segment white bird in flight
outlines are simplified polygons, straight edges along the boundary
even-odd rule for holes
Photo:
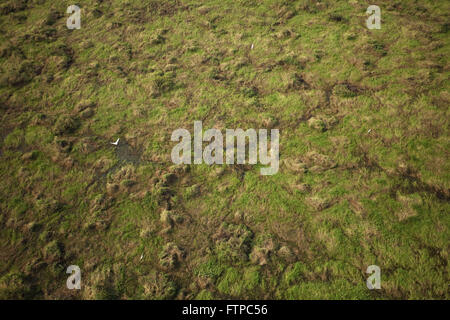
[[[118,138],[115,142],[111,142],[112,145],[116,145],[117,146],[119,142],[120,138]]]

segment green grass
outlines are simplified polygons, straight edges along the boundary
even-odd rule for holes
[[[365,25],[367,1],[184,0],[176,1],[81,1],[82,29],[66,29],[66,6],[48,1],[29,1],[22,7],[12,0],[0,4],[0,180],[0,298],[113,299],[448,299],[448,269],[450,164],[448,55],[449,49],[447,1],[379,1],[382,13],[382,29],[369,31]],[[270,128],[280,129],[280,171],[274,176],[260,176],[260,165],[206,165],[174,166],[171,161],[171,133],[180,127],[192,131],[194,120],[203,120],[203,129]],[[72,264],[81,266],[83,290],[67,291],[65,269]],[[366,289],[367,266],[375,264],[381,267],[381,290]],[[116,148],[109,143],[120,137],[122,145]],[[171,219],[161,221],[164,210]]]

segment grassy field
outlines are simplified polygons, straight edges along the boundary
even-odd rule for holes
[[[239,0],[81,0],[81,30],[69,30],[66,26],[68,2],[44,0],[4,0],[0,6],[0,298],[57,299],[449,299],[450,190],[449,85],[449,1],[424,1]],[[260,165],[174,165],[171,160],[171,133],[178,128],[192,129],[195,120],[202,120],[204,128],[280,129],[280,170],[273,176],[260,175]],[[82,273],[82,290],[67,290],[67,266],[78,265]],[[372,3],[381,7],[381,30],[368,30],[366,8]],[[368,265],[381,267],[381,290],[367,290]],[[120,137],[119,146],[109,144]]]

